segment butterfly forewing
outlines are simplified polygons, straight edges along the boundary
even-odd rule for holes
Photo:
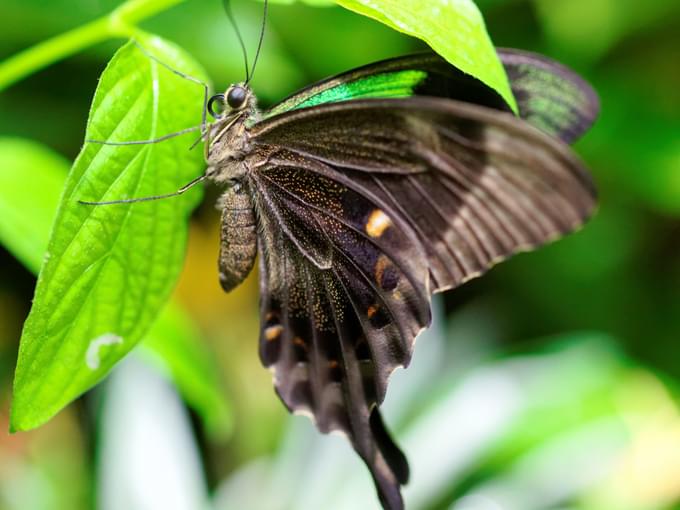
[[[463,101],[509,112],[508,106],[497,93],[475,78],[458,70],[437,54],[425,53],[396,58],[369,65],[344,73],[302,89],[264,113],[264,119],[292,110],[341,101],[370,98],[402,98],[418,96],[439,97]],[[571,70],[555,61],[534,53],[511,49],[499,49],[498,54],[509,78],[512,91],[517,101],[521,117],[540,129],[569,143],[579,138],[594,122],[599,112],[599,101],[591,86]]]
[[[446,60],[434,53],[425,53],[395,58],[364,66],[322,81],[302,89],[264,113],[265,118],[292,110],[341,101],[371,98],[402,98],[416,96],[432,96],[464,100],[500,109],[507,109],[505,103],[499,95],[481,82],[450,65]]]
[[[403,100],[365,100],[325,105],[284,114],[258,124],[253,130],[255,143],[283,147],[303,158],[314,160],[344,176],[337,181],[388,206],[390,215],[409,225],[427,254],[433,291],[451,288],[487,270],[491,265],[516,252],[540,245],[580,226],[590,214],[594,205],[595,193],[590,178],[577,158],[562,144],[508,114],[501,114],[482,107],[432,98],[412,98]],[[397,143],[387,140],[387,125]]]

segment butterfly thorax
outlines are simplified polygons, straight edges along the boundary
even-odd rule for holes
[[[207,172],[211,179],[217,183],[232,183],[242,181],[248,171],[245,160],[248,155],[252,153],[247,127],[252,124],[258,114],[256,106],[256,98],[248,86],[239,84],[231,86],[224,95],[225,101],[229,101],[230,95],[235,89],[242,93],[242,103],[235,103],[238,107],[232,107],[227,103],[228,108],[210,127],[207,156],[208,168]]]

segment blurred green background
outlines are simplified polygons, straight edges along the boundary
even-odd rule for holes
[[[435,326],[419,340],[411,369],[397,374],[386,404],[387,419],[411,460],[413,477],[404,494],[410,509],[498,510],[565,509],[612,510],[655,510],[680,508],[680,411],[677,400],[680,371],[680,4],[675,0],[479,0],[494,44],[529,49],[554,57],[586,76],[602,98],[602,118],[576,147],[594,173],[602,197],[598,214],[581,232],[534,253],[519,256],[438,300]],[[257,355],[257,283],[254,275],[234,293],[224,296],[217,281],[218,214],[212,205],[218,190],[209,190],[204,204],[195,214],[185,270],[175,296],[194,323],[187,325],[219,364],[221,397],[231,410],[234,427],[216,432],[185,406],[156,362],[143,352],[130,358],[104,383],[37,431],[7,435],[11,383],[21,328],[30,306],[35,277],[0,246],[0,509],[218,509],[277,510],[378,508],[368,474],[341,438],[318,436],[305,418],[289,417],[271,389],[270,373],[260,367]],[[253,85],[265,106],[311,81],[369,62],[422,49],[423,44],[341,8],[271,4],[263,53]],[[82,144],[88,109],[100,73],[122,40],[102,44],[48,68],[0,93],[0,136],[34,139],[72,162]],[[219,1],[191,0],[144,22],[143,27],[180,44],[204,64],[219,89],[244,77],[240,53]],[[112,0],[1,0],[0,11],[0,59],[108,12],[119,3]],[[255,47],[263,5],[242,1],[234,6],[247,42]]]

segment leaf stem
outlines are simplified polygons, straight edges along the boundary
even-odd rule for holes
[[[125,38],[132,37],[137,31],[135,24],[185,0],[130,0],[107,15],[103,17],[39,43],[34,46],[22,51],[0,63],[0,91],[28,76],[58,61],[73,55],[96,44],[112,38]]]

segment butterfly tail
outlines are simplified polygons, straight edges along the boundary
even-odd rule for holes
[[[376,405],[371,412],[368,423],[369,434],[361,434],[360,431],[354,430],[352,436],[352,442],[355,449],[364,461],[371,473],[381,504],[385,510],[401,510],[405,509],[400,487],[407,483],[409,478],[409,467],[406,457],[390,436],[383,422]]]
[[[371,412],[369,423],[373,439],[379,453],[379,461],[370,462],[364,458],[372,474],[380,501],[385,510],[402,510],[404,505],[400,490],[402,485],[407,484],[409,477],[409,465],[406,457],[391,437],[384,424],[377,406]]]
[[[392,438],[385,426],[378,408],[376,405],[371,413],[370,420],[370,425],[371,431],[379,449],[391,471],[393,472],[396,479],[402,485],[408,483],[410,472],[407,458]]]

